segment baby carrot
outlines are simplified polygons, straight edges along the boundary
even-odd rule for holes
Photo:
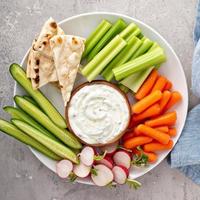
[[[171,92],[170,92],[166,90],[165,92],[164,90],[162,97],[160,101],[160,105],[161,113],[168,102],[171,96]]]
[[[174,112],[170,112],[162,115],[156,118],[149,120],[148,119],[145,123],[145,125],[152,127],[161,126],[166,126],[164,125],[170,126],[175,124],[177,117],[177,115],[175,111]]]
[[[153,70],[151,73],[140,88],[136,94],[135,97],[138,100],[140,100],[150,93],[150,92],[158,77],[158,73],[157,70]]]
[[[163,111],[165,112],[171,108],[173,106],[180,101],[181,101],[182,97],[180,93],[178,91],[174,91],[173,93],[172,91],[171,97],[168,102],[166,106],[164,107]]]
[[[157,90],[163,91],[164,88],[167,82],[167,80],[164,76],[160,76],[155,83],[155,85],[153,87],[151,92],[153,92]]]
[[[152,105],[158,101],[162,98],[162,94],[161,91],[156,91],[152,93],[145,97],[144,98],[133,105],[132,108],[133,113],[134,113],[138,114],[142,112]]]
[[[147,156],[148,157],[148,161],[149,163],[153,163],[156,162],[158,157],[157,154],[156,154],[152,152],[146,152],[142,150],[140,151],[136,149],[134,149],[133,152],[134,154],[139,155],[143,154]]]
[[[168,134],[172,137],[176,136],[177,133],[176,128],[170,128],[168,132]]]
[[[172,88],[172,84],[171,81],[167,80],[167,82],[164,88],[164,90],[170,90]]]
[[[152,142],[153,139],[149,137],[143,136],[139,136],[131,138],[130,139],[125,141],[123,145],[123,147],[128,149],[132,149],[138,146],[146,144]]]
[[[137,126],[137,130],[143,134],[154,139],[163,144],[167,144],[169,142],[170,138],[170,136],[168,134],[157,130],[142,124],[141,124]]]
[[[156,151],[167,150],[172,149],[173,145],[173,141],[171,140],[169,140],[168,144],[161,144],[157,142],[154,142],[147,144],[144,145],[143,148],[145,152],[152,152]]]
[[[160,106],[157,102],[156,104],[154,104],[148,108],[144,111],[142,113],[133,115],[133,120],[136,121],[140,121],[147,118],[154,116],[160,113]]]
[[[169,130],[168,126],[157,126],[159,127],[155,127],[155,129],[160,131],[163,132],[168,133],[169,131]]]

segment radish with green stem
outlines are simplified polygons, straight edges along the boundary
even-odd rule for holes
[[[71,173],[73,169],[73,165],[71,161],[67,160],[62,160],[56,164],[56,171],[59,177],[63,178],[67,178]]]
[[[83,148],[80,154],[80,160],[83,164],[87,166],[91,166],[92,165],[94,161],[94,157],[95,153],[93,148],[88,146],[87,146]]]
[[[112,170],[114,177],[114,181],[119,184],[125,184],[129,174],[129,170],[125,167],[120,165],[118,166],[114,166]]]
[[[87,177],[90,173],[91,169],[91,166],[87,166],[85,165],[81,162],[78,164],[74,165],[73,173],[78,177],[83,178]]]
[[[116,151],[119,144],[118,140],[117,142],[111,144],[101,147],[101,149],[103,152],[107,151],[107,155],[113,155]]]
[[[96,160],[96,164],[102,164],[111,169],[113,168],[114,164],[113,160],[112,160],[111,156],[107,155],[101,160],[97,161]]]
[[[105,186],[112,182],[114,177],[112,172],[111,169],[110,169],[104,165],[100,164],[94,166],[94,171],[97,173],[92,173],[91,175],[91,179],[92,179],[95,185],[100,186]]]
[[[120,165],[125,167],[129,169],[131,164],[131,159],[130,155],[127,151],[121,150],[120,150],[116,152],[113,157],[113,160],[116,165]]]

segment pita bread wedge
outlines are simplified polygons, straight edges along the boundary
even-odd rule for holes
[[[26,74],[27,72],[27,77],[31,78],[32,85],[34,89],[37,89],[50,82],[54,82],[58,81],[57,75],[53,60],[53,56],[52,51],[50,45],[50,39],[54,36],[58,34],[60,35],[64,34],[64,32],[57,24],[54,19],[50,18],[45,22],[43,26],[41,31],[38,37],[33,41],[28,58],[27,69]]]
[[[62,95],[65,105],[66,107],[68,100],[69,102],[70,97],[78,70],[80,63],[82,54],[84,50],[84,39],[76,36],[68,35],[62,35],[58,36],[59,35],[55,36],[50,40],[50,44],[52,49],[55,66],[57,73],[59,83]]]

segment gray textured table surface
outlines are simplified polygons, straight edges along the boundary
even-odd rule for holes
[[[190,0],[109,0],[62,0],[58,1],[48,0],[34,0],[36,1],[26,0],[15,1],[9,0],[0,0],[0,70],[1,74],[0,79],[0,117],[9,118],[2,111],[3,105],[12,105],[12,96],[14,83],[8,72],[9,64],[13,62],[20,62],[23,56],[31,44],[32,39],[39,29],[44,21],[50,16],[54,17],[58,21],[76,14],[92,11],[109,11],[123,13],[137,18],[147,23],[159,31],[169,42],[175,50],[179,57],[183,65],[187,78],[189,89],[190,87],[191,61],[193,49],[192,36],[192,31],[194,23],[196,0]],[[20,143],[0,133],[0,200],[20,200],[24,199],[35,200],[60,200],[69,199],[73,200],[82,199],[92,200],[109,199],[123,200],[127,199],[142,200],[146,198],[156,200],[200,200],[200,187],[194,184],[176,170],[170,168],[165,161],[149,173],[139,179],[143,183],[143,187],[137,191],[131,191],[127,186],[122,186],[112,190],[79,184],[69,184],[60,179],[38,161],[32,154],[29,149]],[[198,103],[198,99],[190,94],[190,108],[194,105]]]

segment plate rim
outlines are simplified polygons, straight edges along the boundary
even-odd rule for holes
[[[184,80],[186,88],[185,100],[186,104],[185,110],[186,110],[184,118],[184,123],[181,124],[180,127],[181,132],[176,141],[172,149],[168,151],[166,151],[166,155],[160,160],[151,167],[141,175],[138,177],[136,178],[139,178],[143,176],[153,169],[157,167],[169,154],[179,139],[182,133],[186,120],[188,112],[188,107],[189,103],[187,79],[186,78],[182,63],[174,50],[170,44],[157,30],[146,23],[134,17],[129,16],[124,14],[121,14],[116,12],[96,11],[94,12],[88,12],[75,15],[66,18],[58,22],[59,25],[61,25],[66,22],[74,19],[86,16],[97,15],[102,15],[102,14],[125,18],[135,22],[141,24],[146,27],[152,32],[154,32],[155,35],[159,36],[168,47],[173,55],[175,56],[175,58],[180,66],[181,66],[180,69],[182,73],[184,76]],[[44,165],[50,170],[52,171],[54,170],[50,169],[48,165],[40,160],[40,155],[39,157],[38,151],[30,147],[29,148],[36,158]],[[78,179],[76,182],[85,184],[90,185],[95,185],[90,181],[89,181],[82,179]],[[21,62],[20,63],[21,67],[23,65],[28,55],[30,48],[26,51],[26,52]],[[14,96],[16,95],[17,87],[17,83],[15,80],[13,95]],[[14,105],[15,106],[16,106],[15,102]]]

